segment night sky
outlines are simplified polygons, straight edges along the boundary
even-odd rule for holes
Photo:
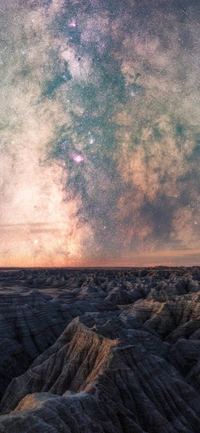
[[[0,266],[123,266],[190,265],[200,264],[200,16],[200,0],[0,0],[0,262]]]

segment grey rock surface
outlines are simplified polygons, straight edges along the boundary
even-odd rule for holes
[[[85,432],[121,433],[200,433],[200,269],[196,267],[190,268],[161,268],[105,269],[85,269],[81,270],[59,269],[47,269],[4,270],[0,271],[1,292],[0,297],[0,380],[1,400],[0,433],[45,433]]]

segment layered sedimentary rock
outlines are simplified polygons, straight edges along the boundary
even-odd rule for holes
[[[78,301],[71,304],[60,299],[34,292],[27,295],[16,294],[0,295],[0,348],[2,348],[0,358],[0,394],[1,396],[12,378],[25,372],[33,360],[46,349],[53,344],[69,322],[75,317],[82,314],[86,311],[98,311],[95,306],[91,306],[90,303],[84,302],[82,304]]]
[[[0,296],[0,326],[2,339],[0,343],[5,349],[0,352],[0,380],[2,392],[0,426],[0,432],[30,433],[37,432],[62,433],[66,432],[139,433],[200,433],[200,268],[152,268],[115,270],[39,270],[9,271],[8,285],[4,276],[0,272],[0,279],[3,292]],[[14,272],[16,272],[16,284],[12,285]]]

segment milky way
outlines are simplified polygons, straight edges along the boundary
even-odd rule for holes
[[[1,68],[0,101],[0,128],[1,132],[0,151],[0,265],[19,266],[123,266],[168,264],[181,265],[200,264],[200,201],[199,196],[200,174],[200,44],[200,6],[198,1],[132,0],[48,0],[0,1],[0,64]]]

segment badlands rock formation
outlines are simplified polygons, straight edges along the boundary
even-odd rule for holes
[[[0,433],[95,433],[200,433],[200,268],[159,268],[110,269],[48,269],[0,270],[0,384],[1,400]]]

